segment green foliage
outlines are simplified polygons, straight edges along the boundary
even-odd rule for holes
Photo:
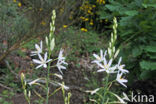
[[[118,43],[121,47],[124,52],[122,53],[125,54],[125,61],[127,61],[128,68],[132,71],[133,69],[140,78],[142,78],[141,76],[144,72],[146,70],[152,71],[156,70],[156,66],[155,62],[156,58],[156,34],[155,36],[156,30],[156,14],[153,14],[153,11],[156,11],[156,1],[154,0],[117,0],[119,1],[113,0],[109,0],[109,3],[102,7],[101,6],[101,10],[97,13],[99,13],[101,19],[111,19],[115,16],[118,17],[119,23],[119,27],[118,29],[120,37]],[[125,48],[128,51],[130,52],[125,52]]]
[[[8,45],[9,46],[13,44],[15,42],[20,39],[29,31],[30,31],[30,22],[24,13],[22,9],[18,7],[18,4],[13,2],[13,0],[1,0],[0,3],[0,32],[1,34],[0,35],[1,41],[0,39],[0,44],[4,41],[7,41]],[[2,49],[4,48],[0,45],[0,49],[1,47]]]
[[[63,32],[60,33],[56,39],[60,40],[55,42],[59,42],[56,44],[62,45],[63,48],[67,49],[67,52],[69,56],[67,58],[71,59],[72,60],[77,60],[77,56],[78,57],[86,56],[92,53],[100,50],[100,48],[105,47],[105,44],[101,43],[103,42],[103,40],[99,38],[99,34],[97,34],[97,33],[93,31],[83,32],[79,30],[77,30],[77,29],[72,27],[70,28],[69,28]]]
[[[0,103],[3,104],[14,104],[12,102],[8,101],[7,100],[11,99],[14,95],[14,93],[10,91],[6,90],[3,90],[1,94],[0,95]]]

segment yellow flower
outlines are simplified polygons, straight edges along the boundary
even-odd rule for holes
[[[92,10],[92,7],[89,7],[90,10]]]
[[[80,7],[81,10],[83,10],[83,7]]]
[[[43,21],[42,20],[41,25],[45,26],[47,24],[45,23],[47,22]]]
[[[97,5],[92,5],[93,8],[97,7],[95,6]]]
[[[90,19],[86,18],[85,19],[84,21],[88,21]]]
[[[63,25],[63,28],[67,28],[68,26],[67,25]]]
[[[105,19],[105,22],[108,22],[108,19]]]
[[[97,0],[96,2],[100,4],[105,4],[106,3],[105,0]]]
[[[87,29],[83,28],[81,28],[81,31],[85,32],[89,31]]]
[[[40,8],[39,11],[42,11],[43,9],[44,8]]]
[[[82,17],[81,15],[80,19],[84,20],[85,18],[86,17]]]
[[[20,8],[22,6],[21,2],[19,2],[18,5]]]
[[[90,25],[93,25],[93,22],[90,22]]]
[[[89,9],[88,12],[90,15],[92,13]]]
[[[16,2],[16,0],[13,0],[13,2]]]

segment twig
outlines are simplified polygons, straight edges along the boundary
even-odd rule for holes
[[[2,87],[8,90],[14,91],[13,90],[13,89],[4,85],[1,83],[0,82],[0,87]]]
[[[15,73],[12,69],[8,61],[6,60],[3,61],[6,63],[6,64],[11,73],[15,75],[17,79],[18,78],[19,78],[18,74]]]

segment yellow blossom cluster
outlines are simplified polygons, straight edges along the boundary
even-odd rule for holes
[[[81,31],[85,32],[89,31],[85,28],[81,28]]]
[[[91,4],[87,1],[80,7],[80,11],[81,10],[85,12],[85,14],[90,15],[94,15],[93,10],[95,7],[96,9],[96,5],[93,5]]]
[[[99,4],[105,4],[106,3],[105,0],[97,0],[95,1]]]
[[[17,5],[19,6],[17,7],[19,7],[23,6],[22,5],[21,1],[20,3],[19,1]],[[16,1],[18,0],[13,0],[14,3],[18,2]]]

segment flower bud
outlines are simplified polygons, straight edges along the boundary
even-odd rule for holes
[[[45,40],[46,42],[47,47],[49,44],[48,37],[46,36]]]
[[[55,39],[53,38],[50,43],[50,47],[51,51],[54,49],[55,43]]]

